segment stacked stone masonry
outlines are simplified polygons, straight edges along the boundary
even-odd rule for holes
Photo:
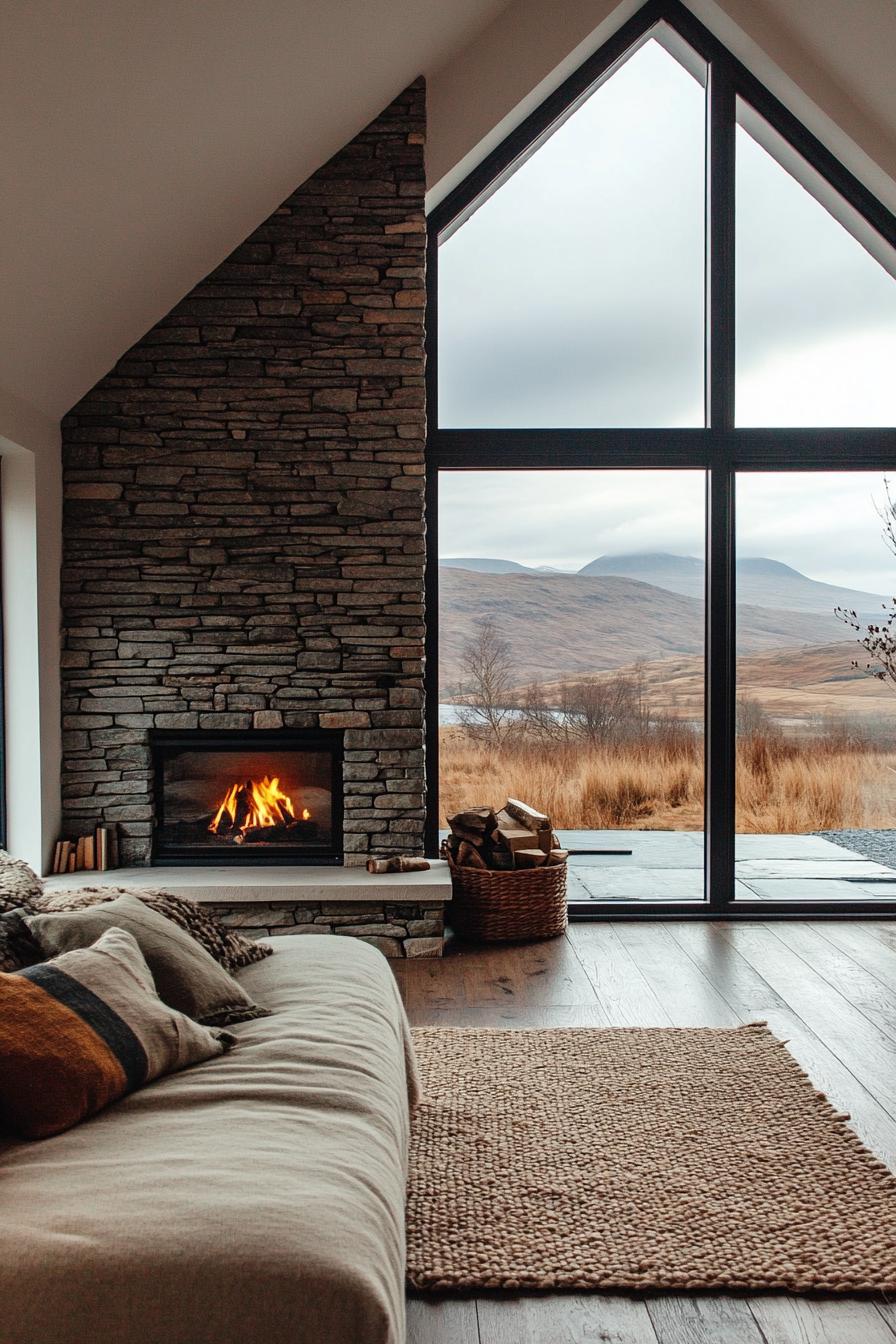
[[[311,934],[330,934],[357,937],[375,946],[389,958],[421,957],[432,958],[442,956],[444,929],[443,906],[358,902],[291,902],[264,904],[217,904],[204,906],[229,926],[239,928],[246,936],[253,937]]]
[[[423,822],[424,328],[425,276],[424,164],[425,92],[420,80],[289,198],[256,232],[133,347],[64,420],[63,708],[63,804],[66,833],[86,833],[102,820],[120,824],[122,864],[148,862],[154,809],[147,730],[157,728],[335,727],[345,730],[345,861],[362,864],[369,853],[420,852]]]

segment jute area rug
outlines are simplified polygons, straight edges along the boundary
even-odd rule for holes
[[[896,1292],[896,1178],[866,1149],[763,1023],[735,1029],[607,1029],[507,1030],[426,1028],[414,1030],[425,1096],[414,1121],[408,1211],[408,1278],[421,1290],[556,1289],[654,1290],[741,1289],[867,1293]]]

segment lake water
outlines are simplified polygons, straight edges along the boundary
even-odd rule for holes
[[[461,707],[455,704],[445,703],[439,703],[439,726],[451,726],[456,725],[460,722],[459,711]]]
[[[439,727],[457,726],[461,721],[460,712],[464,707],[454,703],[439,702]],[[682,723],[699,733],[703,733],[703,724],[701,720],[694,720],[684,719]],[[561,711],[557,710],[553,713],[559,720],[562,716]],[[512,716],[514,711],[509,711]]]

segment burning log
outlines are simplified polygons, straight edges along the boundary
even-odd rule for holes
[[[233,844],[264,843],[278,840],[288,833],[300,832],[306,838],[313,838],[318,829],[306,807],[298,818],[291,798],[281,790],[279,778],[265,777],[260,780],[251,779],[230,785],[208,826],[209,832],[230,840]]]

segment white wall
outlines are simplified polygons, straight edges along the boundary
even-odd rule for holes
[[[47,871],[60,821],[60,779],[61,733],[59,660],[60,648],[59,586],[61,554],[61,470],[59,429],[25,405],[0,400],[0,508],[5,694],[7,817],[7,847],[12,854],[25,859],[39,872]]]

